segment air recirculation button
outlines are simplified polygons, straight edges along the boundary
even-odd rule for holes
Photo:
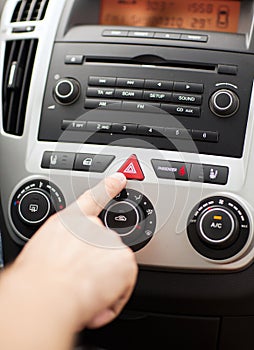
[[[218,197],[209,198],[203,201],[197,206],[193,210],[189,218],[187,230],[189,239],[194,248],[201,254],[204,256],[214,260],[222,260],[230,258],[238,254],[244,247],[249,237],[250,231],[250,226],[248,217],[244,209],[235,201],[226,197]]]

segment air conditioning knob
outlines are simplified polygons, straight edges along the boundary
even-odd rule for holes
[[[220,117],[228,117],[232,116],[238,111],[239,107],[239,99],[237,95],[233,91],[226,89],[220,89],[213,94],[210,100],[210,108],[212,112],[216,115]]]
[[[238,219],[237,218],[233,211],[228,208],[224,208],[219,206],[215,206],[208,209],[201,213],[199,218],[197,222],[197,231],[203,241],[208,245],[213,246],[219,248],[227,247],[234,243],[237,239],[240,232]]]
[[[231,198],[229,198],[222,196],[216,196],[207,198],[200,202],[193,210],[189,216],[187,230],[190,242],[196,251],[207,258],[218,261],[228,259],[234,257],[244,250],[249,239],[251,230],[248,215],[244,208],[237,202]]]
[[[70,78],[64,78],[60,80],[59,80],[56,85],[53,92],[54,97],[57,102],[61,104],[68,105],[72,104],[79,98],[81,89],[80,84],[76,79]]]

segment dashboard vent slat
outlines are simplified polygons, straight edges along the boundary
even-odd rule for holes
[[[49,1],[50,0],[20,0],[16,5],[11,21],[12,23],[15,22],[34,21],[38,21],[44,19]]]
[[[10,41],[6,43],[6,47],[3,84],[3,127],[5,132],[14,135],[20,136],[23,134],[26,110],[33,67],[38,41],[33,39],[34,40],[24,40]]]

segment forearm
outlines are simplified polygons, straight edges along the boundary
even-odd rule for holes
[[[21,282],[19,274],[16,278],[10,268],[1,274],[0,279],[0,349],[9,350],[17,349],[22,350],[68,350],[72,348],[74,337],[74,328],[72,327],[71,312],[64,303],[62,306],[61,295],[48,290],[49,286],[44,286],[41,278],[42,285],[35,285]]]

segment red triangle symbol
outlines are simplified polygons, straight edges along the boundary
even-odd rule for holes
[[[145,178],[136,155],[134,153],[122,166],[118,171],[119,172],[123,173],[126,177],[128,179],[138,180],[141,181]]]

